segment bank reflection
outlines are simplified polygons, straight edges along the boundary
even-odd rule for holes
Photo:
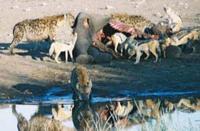
[[[100,103],[94,103],[86,101],[78,101],[74,102],[74,105],[66,105],[62,104],[52,105],[34,105],[35,111],[36,112],[32,112],[29,119],[26,115],[31,110],[20,111],[19,107],[24,105],[7,105],[1,106],[0,113],[1,115],[1,110],[12,110],[11,114],[18,122],[11,126],[17,126],[17,130],[22,131],[69,131],[73,130],[88,131],[95,131],[124,130],[174,130],[174,128],[181,130],[180,127],[183,127],[187,129],[186,124],[189,130],[200,130],[200,98],[183,98],[179,99],[156,99],[134,100],[117,101]]]

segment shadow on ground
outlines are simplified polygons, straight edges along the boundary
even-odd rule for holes
[[[34,59],[38,59],[43,60],[44,57],[48,56],[48,54],[50,46],[50,42],[46,41],[43,41],[39,43],[31,42],[27,42],[21,43],[18,45],[17,46],[14,50],[15,53],[22,56],[31,56],[33,60]],[[8,48],[9,50],[10,43],[0,43],[0,51],[4,53],[8,53]]]

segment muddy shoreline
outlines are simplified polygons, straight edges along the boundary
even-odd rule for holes
[[[158,63],[153,63],[151,59],[144,61],[137,65],[133,65],[133,60],[114,60],[110,63],[103,64],[99,65],[86,65],[91,75],[94,84],[93,93],[94,97],[106,97],[110,98],[117,97],[137,97],[159,96],[159,93],[166,97],[171,95],[170,92],[176,93],[180,95],[185,93],[186,96],[193,95],[199,96],[200,92],[200,72],[199,74],[200,66],[200,58],[198,54],[190,54],[182,57],[178,59],[160,59]],[[74,67],[76,65],[71,63],[67,64],[63,63],[59,65],[53,62],[35,61],[33,60],[29,61],[24,61],[24,57],[16,55],[14,56],[3,56],[4,58],[9,57],[13,57],[19,60],[14,64],[10,64],[6,67],[12,71],[7,74],[7,78],[4,76],[0,78],[5,82],[1,82],[5,85],[1,87],[1,92],[0,99],[11,98],[23,98],[28,99],[36,97],[44,96],[48,91],[57,87],[62,91],[54,92],[53,95],[58,97],[69,96],[71,95],[70,80],[71,71]],[[26,65],[26,67],[20,70],[12,70],[22,65]],[[31,72],[26,72],[29,68],[31,68]],[[1,69],[1,73],[5,71],[5,69]]]

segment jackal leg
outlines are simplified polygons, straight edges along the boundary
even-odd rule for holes
[[[156,48],[152,48],[154,49],[150,49],[151,53],[155,56],[155,62],[154,60],[155,64],[158,60],[158,54],[156,52]]]
[[[61,63],[58,59],[59,56],[61,52],[59,51],[60,52],[56,52],[55,60],[57,63]]]
[[[72,50],[71,51],[70,49],[69,54],[71,58],[72,62],[74,62],[74,60]]]
[[[149,58],[150,54],[149,55],[149,50],[144,50],[144,52],[146,55],[147,56],[143,59],[147,60]]]

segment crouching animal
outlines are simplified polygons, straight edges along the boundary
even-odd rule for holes
[[[66,64],[68,61],[68,52],[71,58],[73,62],[74,61],[73,56],[73,51],[77,38],[77,33],[73,33],[75,34],[72,34],[72,38],[73,37],[71,41],[65,43],[63,42],[56,41],[52,43],[49,51],[49,55],[52,56],[54,52],[55,54],[55,61],[58,63],[60,63],[60,61],[58,61],[58,58],[61,52],[65,52],[65,54]]]
[[[198,30],[194,29],[195,30],[192,30],[188,32],[185,33],[187,34],[183,34],[180,38],[178,38],[178,34],[176,34],[172,36],[171,45],[178,46],[186,44],[191,40],[191,41],[198,40],[200,36],[200,32]]]
[[[185,107],[195,111],[199,111],[200,109],[200,99],[198,98],[194,99],[190,99],[182,98],[179,102],[177,106],[177,107],[181,108],[179,107]]]
[[[48,16],[43,18],[33,19],[28,19],[20,22],[15,25],[13,31],[13,39],[9,49],[10,54],[13,54],[13,50],[18,44],[20,42],[24,39],[25,39],[28,41],[33,41],[37,42],[43,40],[50,39],[51,41],[55,39],[56,35],[56,31],[58,27],[66,26],[70,28],[73,26],[75,20],[74,16],[70,13],[65,14],[52,16]]]
[[[92,83],[91,79],[90,78],[89,74],[86,68],[80,65],[79,65],[73,69],[71,76],[71,85],[73,93],[73,100],[79,100],[77,101],[82,100],[87,100],[91,99]]]
[[[198,29],[195,29],[191,30],[183,30],[178,33],[175,34],[170,37],[168,37],[164,38],[164,41],[162,43],[162,47],[161,45],[165,59],[167,57],[166,55],[170,56],[171,57],[180,57],[180,56],[182,52],[181,48],[179,47],[182,46],[189,46],[190,41],[191,42],[198,41],[200,36],[199,30]],[[168,53],[169,54],[165,53],[168,51],[167,50],[169,50]],[[195,48],[194,46],[193,48]]]

